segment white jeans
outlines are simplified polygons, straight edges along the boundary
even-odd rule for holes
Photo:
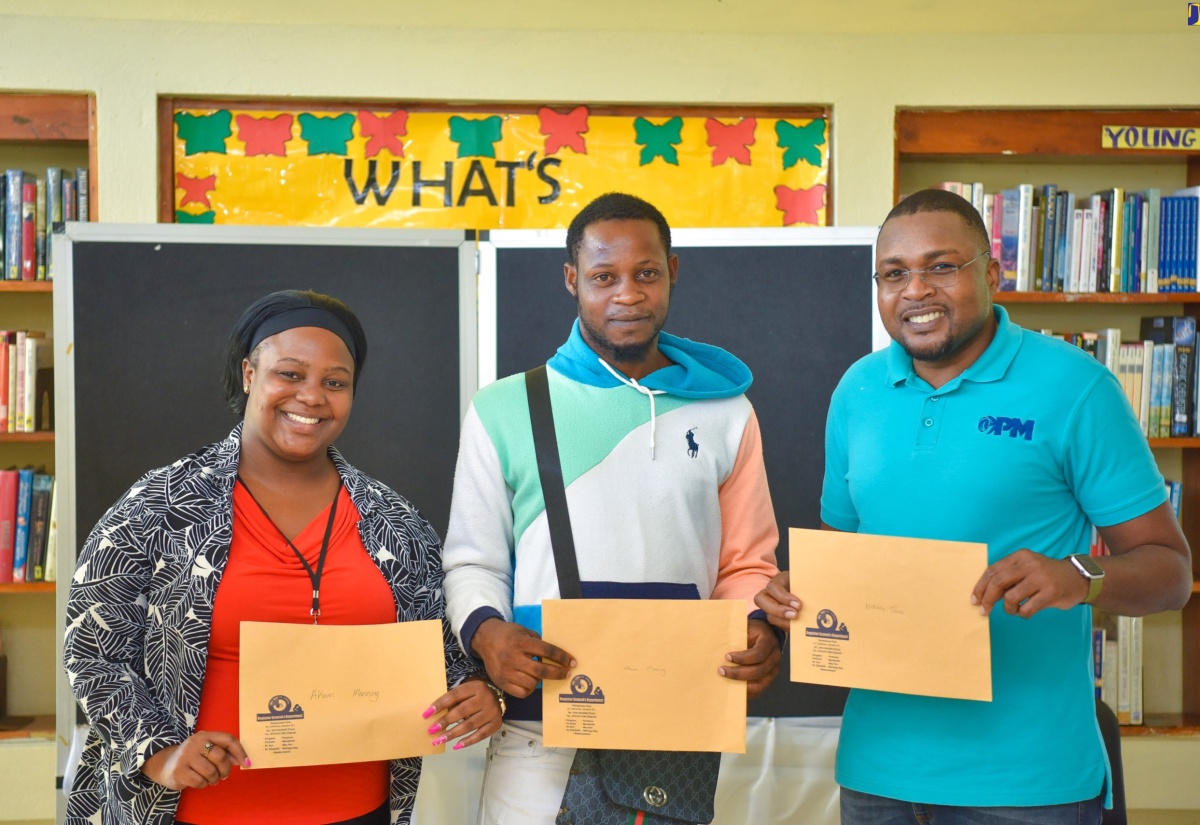
[[[500,731],[492,736],[488,749],[478,819],[479,825],[552,825],[558,814],[575,752],[574,748],[547,748],[542,745],[542,722],[505,722]]]

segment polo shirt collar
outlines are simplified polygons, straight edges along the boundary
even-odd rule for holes
[[[1012,322],[1004,306],[993,304],[993,311],[997,326],[993,340],[979,358],[960,375],[939,389],[945,391],[952,389],[963,381],[988,382],[999,380],[1003,377],[1020,347],[1022,336],[1022,329]],[[928,383],[917,375],[913,367],[913,359],[894,339],[889,346],[887,382],[891,387],[906,384],[928,387]]]

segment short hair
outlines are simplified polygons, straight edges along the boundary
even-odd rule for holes
[[[929,212],[949,212],[960,216],[980,242],[983,250],[990,251],[989,235],[979,211],[968,201],[959,195],[949,191],[940,189],[924,189],[907,196],[890,211],[885,219],[884,224],[896,217],[907,216]]]
[[[243,390],[242,361],[253,356],[250,347],[256,330],[266,321],[288,310],[311,307],[327,311],[340,320],[349,330],[355,345],[352,391],[356,392],[358,382],[365,364],[367,349],[366,337],[358,318],[348,306],[336,298],[310,290],[284,290],[269,294],[253,302],[242,314],[230,333],[226,347],[223,381],[225,396],[231,410],[239,416],[244,415],[246,407],[246,396]]]
[[[581,210],[570,223],[567,234],[566,247],[569,262],[573,265],[577,264],[578,253],[586,230],[592,224],[613,220],[643,220],[653,222],[657,228],[665,251],[669,256],[671,249],[671,233],[667,220],[657,208],[648,202],[635,196],[618,192],[609,192],[596,198]]]

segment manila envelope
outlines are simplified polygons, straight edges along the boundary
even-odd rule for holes
[[[988,564],[986,544],[929,540],[791,528],[790,533],[790,586],[803,605],[791,627],[791,681],[931,696],[992,701],[989,619],[970,603],[970,594]]]
[[[441,623],[433,620],[375,625],[325,625],[242,622],[239,679],[239,736],[254,769],[383,760],[444,752],[444,746],[433,747],[427,730],[433,719],[423,719],[422,713],[447,690]]]
[[[545,746],[674,751],[745,752],[746,683],[725,678],[718,674],[727,653],[747,648],[747,605],[741,600],[660,600],[574,599],[544,601],[542,607],[543,638],[571,654],[578,664],[567,679],[543,681],[544,742]]]

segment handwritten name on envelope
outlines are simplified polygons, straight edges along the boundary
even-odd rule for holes
[[[382,760],[444,752],[444,746],[433,747],[427,729],[433,720],[421,715],[447,688],[440,621],[432,620],[378,625],[324,625],[241,622],[239,737],[255,769]]]
[[[742,601],[716,601],[572,599],[542,602],[543,638],[572,654],[578,663],[567,680],[546,680],[543,684],[544,741],[546,746],[678,751],[745,752],[746,684],[720,676],[717,669],[727,663],[724,656],[747,647],[747,604]]]
[[[790,632],[791,681],[942,697],[991,701],[992,691],[989,622],[969,600],[974,587],[987,565],[987,546],[983,544],[916,539],[791,528],[789,547],[792,591],[803,604]]]

